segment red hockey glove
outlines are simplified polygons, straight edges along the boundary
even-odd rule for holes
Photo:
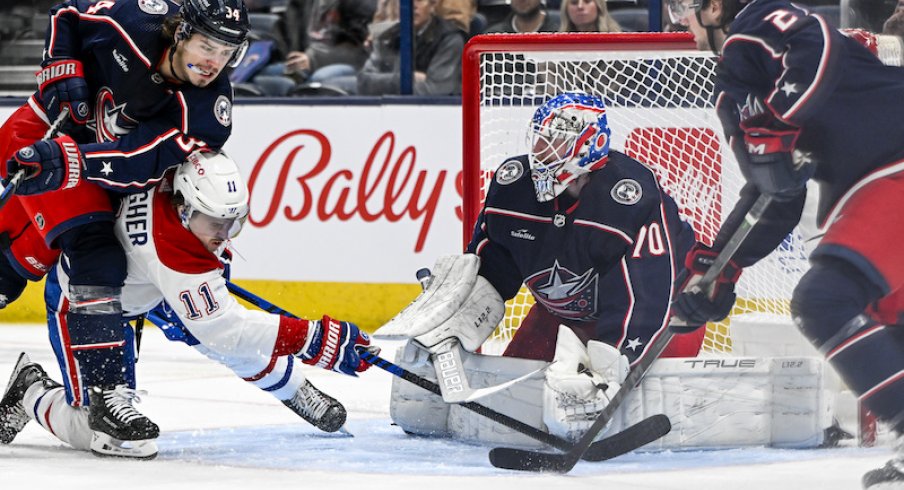
[[[672,325],[671,329],[677,333],[688,333],[711,321],[720,321],[729,315],[736,300],[735,285],[743,270],[734,262],[730,260],[715,281],[709,291],[695,291],[695,287],[703,276],[709,269],[718,254],[717,252],[700,244],[696,244],[686,257],[685,262],[686,269],[680,273],[676,282],[681,285],[680,291],[672,306],[673,312],[676,316],[685,321],[688,325]]]
[[[308,339],[305,346],[298,354],[304,363],[354,376],[356,372],[364,371],[371,366],[361,359],[356,347],[367,347],[371,344],[369,336],[352,323],[332,319],[325,315],[321,321],[308,321]]]
[[[78,125],[83,125],[88,121],[90,114],[90,107],[88,103],[89,93],[81,62],[73,59],[56,59],[43,62],[43,67],[36,75],[39,88],[39,96],[51,123],[55,121],[64,107],[69,107],[69,120]]]
[[[7,175],[10,177],[20,170],[24,170],[26,178],[19,184],[16,193],[22,195],[32,195],[64,188],[71,188],[78,184],[84,164],[81,152],[75,142],[68,136],[63,136],[55,139],[39,141],[16,152],[7,163]]]
[[[771,196],[777,201],[785,201],[793,199],[798,196],[805,190],[807,181],[813,176],[814,166],[805,156],[796,156],[794,151],[800,131],[798,128],[782,123],[769,114],[762,114],[740,122],[740,126],[744,133],[744,140],[747,158],[738,158],[742,172],[747,180],[755,185],[760,192]]]
[[[869,31],[859,28],[847,28],[838,30],[846,36],[855,40],[865,47],[874,55],[878,56],[879,52],[879,44],[877,35]]]

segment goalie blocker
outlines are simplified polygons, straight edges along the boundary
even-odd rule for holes
[[[782,357],[772,358],[735,357],[731,358],[671,358],[658,360],[641,383],[628,397],[601,437],[611,435],[651,415],[662,413],[670,418],[673,428],[669,435],[645,447],[651,449],[725,448],[762,445],[786,448],[809,448],[831,443],[827,436],[833,428],[834,404],[824,361],[814,357]],[[439,397],[409,383],[394,378],[389,412],[393,421],[408,433],[538,449],[541,443],[455,405],[447,404]],[[526,423],[566,437],[579,437],[582,433],[562,434],[562,427],[548,426],[549,416],[558,410],[574,418],[575,408],[562,411],[550,395],[549,374],[535,373],[522,382],[484,398],[482,404]],[[464,370],[471,386],[480,387],[496,385],[548,366],[544,361],[481,355],[465,352],[463,356]],[[428,379],[436,380],[427,350],[412,341],[398,350],[396,364]],[[587,354],[592,365],[600,350],[591,348]],[[571,405],[591,407],[595,399],[587,403]],[[604,364],[611,366],[612,357],[606,357]],[[615,375],[611,369],[603,377]]]

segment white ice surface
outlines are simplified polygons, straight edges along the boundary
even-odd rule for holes
[[[518,489],[678,489],[851,490],[860,488],[860,477],[865,471],[883,464],[891,456],[888,448],[811,450],[750,449],[629,454],[604,463],[580,463],[567,475],[521,473],[493,468],[487,460],[488,447],[443,440],[409,437],[391,423],[388,413],[390,374],[374,367],[356,379],[316,369],[305,371],[314,384],[341,400],[350,412],[347,428],[355,437],[321,433],[297,417],[274,398],[245,383],[185,345],[168,342],[159,331],[151,327],[145,331],[138,371],[140,388],[150,391],[138,407],[162,428],[159,458],[145,462],[104,459],[68,448],[32,422],[10,446],[0,446],[0,489],[134,489],[155,488],[204,490],[278,488],[323,490],[356,488],[437,490]],[[13,326],[0,324],[0,383],[4,383],[19,352],[25,350],[56,379],[60,377],[42,326]],[[392,345],[385,345],[384,356],[391,358]]]

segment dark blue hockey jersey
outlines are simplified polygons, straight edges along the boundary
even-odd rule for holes
[[[821,225],[840,197],[866,175],[904,160],[904,124],[900,121],[904,110],[904,68],[887,66],[861,44],[829,26],[825,20],[785,0],[754,0],[736,16],[722,50],[716,83],[716,105],[725,130],[740,159],[745,157],[738,121],[770,109],[782,121],[802,129],[796,147],[816,164],[815,180],[820,184],[819,221]],[[754,229],[754,238],[746,241],[735,258],[742,265],[748,265],[771,252],[800,219],[804,199],[773,204],[761,223]],[[717,243],[725,241],[758,194],[749,185],[743,192],[743,198],[729,218]]]
[[[177,14],[181,6],[168,0],[123,0],[109,1],[69,0],[51,9],[44,59],[73,58],[83,62],[87,84],[95,99],[89,101],[93,108],[93,115],[88,124],[89,131],[74,134],[85,157],[87,179],[109,189],[124,191],[139,190],[158,181],[166,170],[181,163],[189,153],[201,147],[221,148],[231,133],[232,89],[227,77],[223,74],[206,88],[167,83],[158,71],[162,63],[169,63],[166,49],[170,44],[160,32],[164,20]],[[40,106],[40,97],[36,93],[33,100]]]
[[[524,282],[537,301],[564,324],[571,326],[595,324],[595,338],[620,348],[632,361],[641,355],[651,337],[667,324],[675,275],[683,265],[684,257],[694,242],[694,234],[690,226],[679,218],[677,204],[659,185],[655,175],[649,168],[621,153],[610,151],[608,164],[591,174],[577,201],[564,193],[555,200],[541,203],[536,200],[526,155],[510,159],[497,170],[467,251],[481,256],[480,272],[506,300],[514,297]]]

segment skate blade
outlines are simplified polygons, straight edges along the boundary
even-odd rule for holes
[[[101,457],[115,457],[137,459],[152,459],[156,457],[158,453],[157,445],[153,439],[129,441],[122,441],[100,432],[94,432],[90,446],[92,453]]]

